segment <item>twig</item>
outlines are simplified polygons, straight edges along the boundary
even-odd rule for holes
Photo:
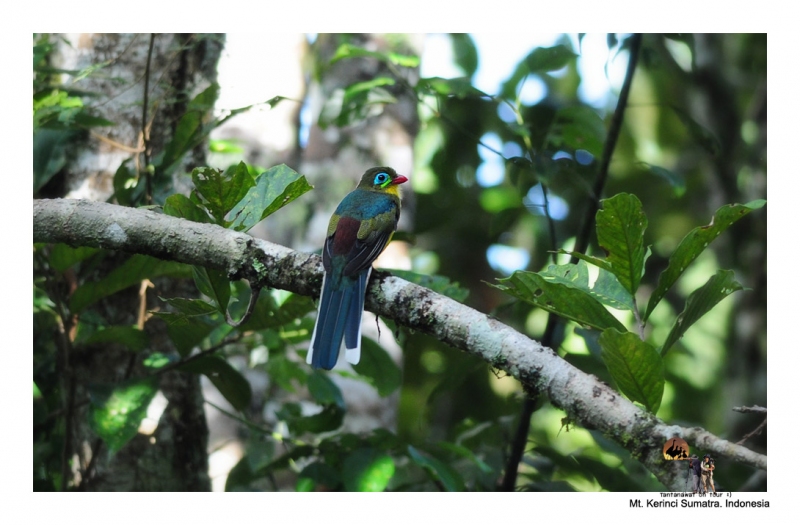
[[[767,414],[767,408],[758,406],[759,405],[755,405],[751,407],[740,406],[742,407],[733,407],[732,410],[737,412],[744,413],[756,413]]]
[[[243,332],[239,332],[231,337],[225,339],[214,345],[187,358],[169,364],[155,370],[152,375],[160,375],[167,372],[214,353],[227,345],[240,341],[244,336]]]
[[[231,318],[230,313],[226,310],[225,314],[227,323],[232,327],[236,328],[242,325],[248,321],[254,311],[257,300],[261,291],[261,287],[251,285],[251,293],[249,302],[245,313],[239,321],[235,321]]]
[[[767,418],[765,417],[763,421],[751,432],[747,434],[740,440],[735,444],[739,445],[743,445],[747,440],[756,435],[760,434],[767,423]]]
[[[152,181],[152,175],[149,169],[150,162],[149,153],[150,143],[147,123],[148,119],[148,105],[150,70],[151,61],[154,45],[155,33],[151,33],[150,38],[144,80],[143,106],[142,111],[141,128],[142,137],[144,148],[143,152],[145,161],[144,165],[144,169],[146,181],[146,201],[148,205],[152,203],[153,194]]]

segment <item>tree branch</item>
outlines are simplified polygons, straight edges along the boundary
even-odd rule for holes
[[[493,318],[430,290],[377,270],[371,279],[365,308],[381,316],[391,318],[403,326],[428,334],[449,345],[476,355],[519,380],[524,388],[546,393],[553,405],[564,410],[572,420],[589,429],[596,429],[625,448],[669,488],[677,490],[684,486],[685,473],[678,463],[663,461],[662,448],[666,440],[678,435],[698,448],[759,469],[767,469],[767,457],[722,439],[702,429],[669,425],[636,406],[604,383],[569,364],[553,351]],[[90,246],[143,254],[184,263],[226,270],[231,279],[245,278],[256,286],[267,286],[309,296],[318,296],[321,282],[321,258],[316,255],[303,253],[213,225],[196,223],[141,209],[126,208],[99,202],[59,199],[34,201],[34,242],[65,243],[75,246]]]

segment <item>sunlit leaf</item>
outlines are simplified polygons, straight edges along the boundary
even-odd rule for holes
[[[93,431],[102,438],[112,452],[118,451],[137,434],[139,425],[146,414],[149,404],[157,392],[158,384],[156,378],[147,378],[113,386],[96,386],[90,387],[90,397],[89,422]]]
[[[404,55],[392,52],[377,52],[368,50],[348,43],[345,43],[339,46],[330,61],[330,63],[334,63],[340,60],[348,58],[369,57],[385,62],[411,68],[419,66],[419,57],[410,55]]]
[[[609,266],[606,268],[616,276],[622,286],[632,295],[636,293],[644,271],[645,249],[643,240],[647,222],[639,199],[634,195],[623,193],[602,201],[603,208],[597,212],[597,233],[599,245],[608,253],[606,260]]]
[[[622,286],[612,273],[600,268],[598,277],[592,287],[589,286],[589,271],[586,261],[579,260],[578,264],[551,265],[544,271],[540,272],[541,276],[555,283],[563,284],[584,291],[603,304],[618,309],[633,310],[634,305],[632,296]]]
[[[284,164],[282,164],[271,168],[257,177],[255,183],[241,200],[231,210],[232,221],[230,227],[237,231],[247,231],[262,220],[312,189],[304,177]]]
[[[254,185],[253,179],[244,163],[240,161],[238,165],[230,167],[223,172],[209,167],[195,168],[192,172],[192,177],[197,193],[201,195],[206,206],[219,225],[225,225],[224,218],[247,194]]]
[[[379,492],[384,491],[395,472],[394,460],[388,455],[372,448],[362,448],[354,451],[344,461],[342,469],[342,475],[346,491],[369,492]]]
[[[554,282],[543,276],[532,272],[517,271],[511,277],[499,280],[500,284],[495,287],[509,294],[567,319],[598,329],[615,328],[624,332],[625,329],[619,321],[594,298],[588,293],[571,286]]]

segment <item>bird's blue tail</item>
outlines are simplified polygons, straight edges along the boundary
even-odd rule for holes
[[[328,275],[324,275],[318,314],[306,361],[314,368],[332,369],[337,362],[342,340],[345,338],[348,362],[356,364],[360,355],[361,313],[363,312],[364,294],[369,272],[365,272],[355,279],[341,278],[338,283]]]

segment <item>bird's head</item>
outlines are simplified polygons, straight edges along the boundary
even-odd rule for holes
[[[399,185],[408,181],[408,178],[402,175],[398,175],[395,170],[389,167],[375,167],[366,171],[362,177],[358,187],[363,189],[388,193],[399,196]]]

